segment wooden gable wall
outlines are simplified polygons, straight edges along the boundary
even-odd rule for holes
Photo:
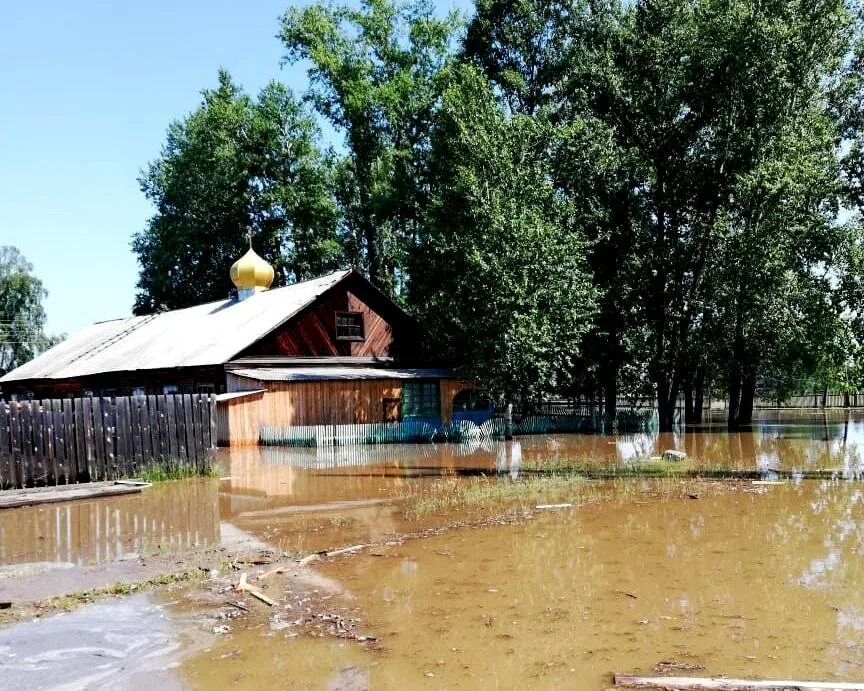
[[[419,350],[411,321],[401,310],[360,280],[349,279],[337,285],[284,325],[245,351],[242,356],[331,357],[347,356],[356,357],[391,357],[413,361]],[[336,336],[336,316],[337,312],[360,312],[363,316],[365,337],[363,341],[338,340]]]

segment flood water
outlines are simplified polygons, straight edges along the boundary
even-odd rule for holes
[[[349,671],[372,688],[604,688],[612,671],[651,674],[656,665],[684,674],[855,681],[864,677],[864,492],[850,483],[809,481],[765,488],[764,492],[736,491],[702,498],[615,496],[622,488],[610,486],[608,501],[545,515],[523,524],[454,531],[369,554],[327,562],[322,571],[347,587],[346,601],[366,614],[368,628],[378,636],[381,651],[373,653],[332,641],[298,643],[252,629],[224,644],[240,653],[226,658],[222,647],[195,657],[184,665],[187,683],[197,688],[217,688],[227,679],[242,679],[231,688],[250,688],[275,683],[280,666],[295,658],[303,662],[290,673],[295,688],[325,688]],[[265,661],[279,658],[276,669]]]
[[[68,568],[217,546],[239,533],[291,555],[357,543],[379,545],[357,555],[325,560],[315,568],[339,587],[332,597],[333,611],[352,612],[378,644],[294,635],[256,622],[215,638],[176,596],[154,593],[147,606],[159,607],[160,630],[174,643],[154,647],[154,659],[171,670],[171,685],[190,688],[561,688],[604,688],[612,672],[847,680],[864,681],[864,486],[858,480],[794,481],[776,485],[742,483],[690,483],[683,492],[678,481],[633,479],[592,483],[591,500],[561,511],[538,512],[529,520],[454,529],[424,538],[403,539],[405,535],[466,521],[466,511],[452,510],[413,518],[406,509],[443,476],[457,483],[463,470],[488,475],[490,482],[511,482],[524,469],[577,463],[618,468],[675,448],[686,452],[696,467],[753,470],[834,470],[839,476],[858,477],[864,468],[864,416],[793,414],[765,414],[753,429],[730,435],[718,423],[696,431],[610,436],[569,435],[524,437],[516,442],[305,449],[261,448],[220,450],[221,479],[162,483],[139,495],[4,511],[0,516],[0,596],[5,578],[58,567]],[[49,657],[39,660],[39,674],[9,662],[21,638],[43,631],[91,630],[111,621],[111,602],[78,624],[69,614],[60,628],[49,619],[0,631],[0,680],[23,679],[38,688],[61,667]],[[108,657],[108,669],[123,669]]]

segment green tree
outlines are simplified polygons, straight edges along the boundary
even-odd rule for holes
[[[594,307],[594,294],[582,259],[583,245],[573,207],[558,195],[550,179],[546,152],[551,132],[549,125],[537,119],[520,116],[506,119],[483,77],[473,67],[462,66],[449,75],[433,131],[431,199],[423,238],[411,266],[410,301],[429,331],[436,355],[460,367],[465,376],[478,379],[492,389],[524,401],[565,384]]]
[[[339,235],[332,161],[318,149],[318,128],[285,86],[270,82],[255,100],[244,94],[225,71],[220,71],[218,88],[204,91],[201,105],[183,120],[171,123],[161,156],[147,167],[140,179],[141,189],[157,209],[144,230],[134,236],[133,247],[141,267],[135,309],[137,314],[178,308],[227,297],[231,287],[227,269],[246,249],[246,228],[254,230],[256,250],[275,266],[277,285],[315,276],[345,264],[344,247]]]
[[[291,63],[309,61],[310,98],[317,110],[344,137],[348,152],[339,169],[339,197],[347,232],[352,241],[354,263],[365,268],[375,285],[397,294],[408,254],[412,252],[420,231],[420,221],[428,193],[426,174],[429,149],[429,128],[436,101],[435,78],[450,55],[453,34],[459,23],[455,14],[442,19],[434,16],[433,5],[425,0],[406,3],[392,0],[363,0],[358,7],[318,3],[308,7],[290,9],[283,15],[280,35],[287,51],[285,60]]]
[[[46,335],[44,330],[45,314],[42,302],[47,295],[41,281],[32,274],[33,267],[14,246],[0,246],[0,373],[9,371],[25,363],[58,342],[59,338]]]

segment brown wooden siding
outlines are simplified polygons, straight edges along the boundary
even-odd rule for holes
[[[229,445],[242,445],[257,444],[261,426],[276,426],[281,427],[324,424],[357,424],[386,422],[385,399],[401,399],[403,380],[398,379],[298,382],[260,382],[228,374],[230,390],[268,389],[265,393],[224,401],[223,424],[227,424],[227,432],[220,433],[221,441],[227,437]],[[466,383],[453,380],[440,380],[442,421],[449,421],[452,416],[452,403],[455,393],[466,387]]]
[[[403,357],[415,358],[419,350],[412,334],[414,330],[406,316],[400,312],[394,311],[391,305],[382,301],[381,297],[365,288],[363,283],[356,283],[352,286],[340,284],[320,297],[316,302],[276,331],[244,351],[243,356],[333,357],[338,356],[371,357]],[[361,312],[364,323],[364,341],[338,340],[336,334],[336,312]]]

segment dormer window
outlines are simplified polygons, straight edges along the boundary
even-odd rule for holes
[[[363,317],[362,312],[336,312],[336,336],[337,340],[346,341],[361,341],[365,340]]]

